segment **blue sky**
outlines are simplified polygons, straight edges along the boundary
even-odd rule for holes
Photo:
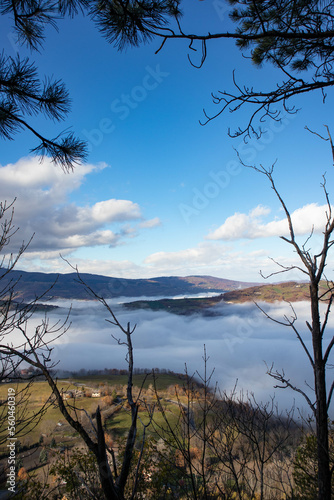
[[[332,125],[333,97],[329,93],[325,105],[319,92],[292,101],[300,110],[297,115],[286,115],[281,126],[268,122],[268,133],[260,140],[245,145],[241,139],[230,139],[226,129],[244,125],[249,117],[250,109],[234,114],[227,113],[203,127],[198,124],[203,117],[203,108],[212,113],[219,110],[212,104],[210,93],[222,89],[233,89],[232,72],[235,68],[238,82],[266,90],[274,84],[281,75],[271,67],[255,68],[230,41],[208,43],[208,57],[202,69],[192,68],[187,59],[187,43],[170,41],[157,55],[158,42],[120,53],[103,39],[90,21],[80,16],[59,23],[59,31],[47,30],[44,50],[31,56],[39,66],[41,74],[63,79],[72,96],[72,110],[65,122],[57,125],[35,117],[31,122],[50,138],[70,126],[78,136],[89,141],[90,151],[87,163],[67,175],[46,160],[42,164],[28,152],[36,143],[30,133],[17,134],[14,141],[0,142],[0,195],[2,200],[16,198],[15,222],[20,228],[9,249],[15,251],[20,241],[35,237],[19,264],[20,269],[49,272],[69,272],[69,268],[59,257],[60,253],[82,271],[127,278],[175,275],[205,274],[247,281],[260,281],[259,270],[269,273],[276,270],[269,256],[287,265],[297,262],[292,250],[278,238],[285,230],[282,211],[266,179],[239,164],[235,148],[247,162],[269,166],[277,159],[276,176],[277,184],[294,218],[300,241],[305,240],[314,224],[315,232],[312,243],[316,249],[320,244],[324,199],[320,184],[326,171],[329,193],[333,184],[333,167],[328,144],[305,131],[305,125],[321,133],[325,132],[323,124]],[[190,31],[224,30],[230,24],[222,2],[185,2],[184,27]],[[14,44],[10,19],[0,20],[3,48],[8,55],[28,55],[27,51]],[[302,279],[301,275],[294,272],[281,278]]]

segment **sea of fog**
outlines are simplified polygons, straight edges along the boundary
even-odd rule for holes
[[[217,382],[221,390],[231,391],[236,384],[238,390],[253,392],[258,401],[266,401],[274,395],[280,408],[289,408],[295,402],[296,407],[306,410],[307,405],[301,395],[288,389],[274,389],[275,381],[266,374],[267,366],[274,364],[275,369],[284,371],[287,378],[295,385],[308,393],[312,401],[313,395],[307,384],[312,384],[312,371],[307,358],[292,329],[269,320],[253,303],[239,304],[222,304],[215,307],[215,311],[221,315],[211,317],[198,315],[186,316],[178,316],[165,312],[154,312],[146,310],[128,311],[121,306],[122,302],[131,302],[130,298],[118,299],[108,301],[119,320],[125,327],[129,321],[132,326],[137,325],[133,337],[135,366],[139,368],[164,368],[183,373],[186,364],[188,373],[203,372],[203,350],[205,345],[207,354],[209,371],[214,369],[212,381]],[[106,309],[95,301],[70,301],[60,300],[52,303],[60,307],[48,314],[50,326],[65,319],[70,308],[70,327],[65,334],[54,342],[53,361],[59,361],[58,368],[66,370],[118,368],[126,368],[126,346],[117,344],[110,334],[122,340],[122,332],[105,320],[110,318]],[[303,336],[306,345],[311,349],[310,334],[305,322],[309,317],[309,305],[306,301],[292,304],[298,318],[295,325]],[[266,313],[279,321],[286,315],[290,318],[293,314],[289,305],[284,303],[261,304]],[[334,332],[334,315],[329,321],[325,338],[325,344]],[[45,317],[40,312],[29,324],[30,331]],[[329,368],[327,380],[332,381],[333,373]]]

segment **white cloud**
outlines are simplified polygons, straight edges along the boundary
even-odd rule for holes
[[[80,207],[75,205],[74,203],[63,206],[59,208],[52,219],[53,231],[56,235],[63,236],[73,234],[73,231],[85,234],[91,232],[94,228],[115,222],[123,222],[136,219],[141,218],[140,208],[137,204],[127,200],[121,200],[111,199],[105,201],[99,202],[91,206]]]
[[[249,239],[262,238],[276,236],[289,236],[289,230],[286,218],[271,221],[267,223],[263,223],[263,218],[270,213],[270,209],[260,206],[256,207],[247,214],[237,213],[227,218],[221,226],[209,234],[206,238],[212,240],[226,240]],[[295,235],[310,235],[313,229],[315,233],[322,233],[326,222],[326,215],[327,205],[320,206],[316,203],[312,203],[296,210],[291,215]]]
[[[145,274],[145,268],[135,264],[129,260],[115,260],[80,258],[76,256],[68,256],[70,249],[67,253],[62,251],[61,255],[68,260],[71,265],[78,268],[81,273],[88,273],[119,278],[142,278]],[[43,272],[66,273],[73,272],[67,261],[60,258],[59,251],[44,252],[41,254],[37,252],[24,253],[20,260],[20,268],[26,269],[32,272]]]
[[[262,250],[251,251],[247,249],[244,251],[225,244],[204,242],[195,247],[173,252],[162,251],[151,254],[143,261],[146,269],[146,275],[154,276],[175,275],[185,276],[190,275],[208,275],[244,281],[251,280],[256,281],[260,280],[259,269],[267,269],[267,266],[273,264],[268,259],[266,251]],[[252,278],[246,278],[247,275],[253,275]]]
[[[102,231],[97,231],[93,233],[86,235],[79,235],[77,234],[69,237],[63,240],[63,243],[66,248],[76,248],[85,246],[108,245],[114,246],[119,240],[119,236],[115,234],[109,230]]]
[[[8,164],[4,166],[0,165],[0,192],[3,197],[4,188],[11,190],[29,189],[31,188],[35,190],[39,188],[46,190],[48,188],[55,192],[61,185],[63,193],[77,189],[82,183],[86,175],[94,171],[98,171],[107,168],[107,164],[101,163],[97,165],[87,164],[83,164],[77,165],[74,171],[66,174],[60,169],[55,166],[50,160],[46,158],[42,161],[36,156],[22,158],[14,164]]]
[[[157,217],[154,218],[143,222],[142,221],[139,225],[140,228],[153,228],[161,225],[161,220]]]
[[[123,200],[109,199],[110,200],[102,201],[97,203],[92,207],[87,210],[92,212],[87,214],[91,215],[92,219],[98,222],[102,223],[116,221],[127,221],[125,220],[140,218],[141,216],[140,209],[138,205],[132,202],[127,200]],[[85,212],[84,216],[86,217],[87,215]]]
[[[250,212],[250,216],[253,218],[259,217],[261,216],[268,215],[271,211],[272,210],[268,207],[265,207],[261,205],[258,205],[258,206],[251,210]]]
[[[173,252],[160,251],[150,255],[144,260],[144,263],[155,268],[166,269],[184,269],[190,266],[208,266],[208,262],[212,262],[214,260],[221,259],[226,251],[226,249],[219,245],[214,245],[205,243],[201,243],[197,247]]]
[[[66,174],[54,165],[50,160],[46,159],[42,162],[36,157],[23,158],[16,163],[0,167],[0,200],[9,202],[16,198],[14,220],[15,226],[21,228],[12,240],[8,251],[14,251],[23,240],[28,241],[35,234],[27,252],[48,252],[61,251],[66,254],[68,250],[88,246],[106,245],[113,246],[121,244],[123,239],[134,235],[134,231],[128,223],[142,218],[141,210],[138,204],[129,200],[111,199],[100,201],[94,204],[82,206],[68,201],[70,195],[85,182],[87,175],[109,167],[105,164],[95,165],[78,165],[72,173]],[[116,228],[108,226],[116,224]]]
[[[208,242],[200,243],[196,247],[170,252],[166,251],[156,252],[146,257],[141,268],[136,269],[136,277],[141,277],[175,275],[183,276],[192,275],[209,275],[234,280],[263,283],[260,271],[266,276],[280,270],[270,258],[271,256],[282,265],[288,267],[300,265],[298,257],[285,242],[279,240],[273,244],[269,244],[264,247],[262,241],[260,249],[255,242],[250,245],[249,241],[243,245],[239,243],[235,245],[231,243],[222,242]],[[300,271],[293,270],[284,275],[284,279],[299,280],[304,278]]]

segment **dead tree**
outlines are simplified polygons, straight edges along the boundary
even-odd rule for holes
[[[244,480],[249,486],[250,491],[254,494],[258,494],[259,499],[273,498],[278,493],[277,488],[268,477],[268,471],[269,467],[275,468],[275,461],[291,437],[291,429],[293,413],[293,409],[288,412],[284,415],[280,414],[273,398],[269,402],[263,403],[258,403],[253,395],[248,395],[245,399],[242,396],[236,400],[238,411],[234,413],[233,422],[237,431],[241,438],[240,440],[247,452],[248,457],[246,470],[244,474]]]
[[[0,319],[0,344],[9,343],[19,351],[22,347],[18,342],[13,346],[12,333],[26,328],[27,323],[34,313],[38,303],[49,292],[52,287],[47,289],[43,294],[27,302],[20,298],[17,289],[19,279],[13,279],[10,274],[28,247],[31,240],[21,244],[15,254],[13,253],[5,254],[11,240],[18,230],[14,224],[14,202],[0,202]],[[8,439],[8,413],[9,401],[15,397],[15,437],[23,436],[32,430],[33,426],[37,425],[47,409],[49,401],[38,411],[28,412],[28,404],[32,382],[42,373],[33,371],[22,377],[22,359],[9,352],[5,353],[0,352],[0,381],[6,384],[13,398],[4,398],[0,403],[0,445]],[[16,385],[23,380],[25,384]]]
[[[326,179],[325,174],[321,185],[327,205],[325,226],[323,230],[322,249],[314,255],[308,247],[313,231],[303,244],[299,244],[296,239],[291,214],[277,188],[273,177],[274,165],[270,168],[246,165],[242,162],[245,166],[253,168],[257,172],[266,176],[284,211],[288,224],[289,237],[280,236],[285,242],[292,246],[300,261],[300,265],[284,266],[278,263],[280,270],[271,274],[265,278],[292,270],[299,270],[308,278],[310,298],[310,305],[311,321],[306,323],[307,328],[311,335],[312,345],[312,350],[309,350],[295,324],[297,317],[292,307],[293,317],[285,316],[283,320],[279,321],[271,317],[261,309],[268,318],[281,325],[290,327],[297,337],[312,367],[314,379],[313,387],[316,401],[312,401],[306,392],[293,384],[284,372],[275,371],[272,367],[268,369],[268,374],[279,382],[275,387],[289,388],[303,395],[307,402],[315,419],[317,443],[318,477],[318,500],[331,500],[331,480],[332,470],[329,457],[328,422],[328,412],[334,388],[334,381],[329,382],[328,390],[326,371],[331,351],[334,344],[334,336],[325,346],[324,341],[324,334],[327,326],[333,299],[334,284],[326,279],[324,272],[329,252],[333,244],[334,218],[332,208],[326,186]],[[320,137],[330,143],[332,154],[334,162],[334,151],[333,142],[328,128],[326,126],[328,138]],[[320,304],[326,302],[326,308],[323,318],[321,317]],[[326,280],[326,288],[324,292],[320,289],[321,280]]]
[[[163,421],[153,418],[152,422],[153,428],[164,444],[164,451],[158,452],[159,460],[169,465],[172,471],[169,479],[171,484],[177,479],[178,473],[182,474],[183,480],[182,495],[195,500],[213,498],[213,492],[216,488],[212,469],[208,463],[208,454],[209,442],[214,431],[208,422],[217,402],[214,394],[209,387],[213,373],[208,374],[207,369],[208,359],[204,345],[204,372],[203,376],[196,372],[197,381],[195,375],[189,376],[186,366],[185,373],[185,382],[182,388],[175,386],[174,400],[168,400],[166,405],[160,397],[156,385],[156,380],[154,379],[156,405]]]
[[[50,325],[47,319],[36,328],[34,334],[29,334],[23,326],[18,327],[23,339],[19,349],[8,344],[0,343],[0,354],[6,357],[14,357],[32,366],[42,373],[50,386],[56,405],[72,428],[76,430],[95,457],[99,472],[99,481],[106,500],[125,500],[125,491],[131,469],[137,433],[138,410],[140,394],[135,401],[132,390],[133,368],[134,364],[132,340],[131,336],[135,330],[135,326],[131,328],[130,323],[123,327],[104,298],[96,294],[83,280],[77,271],[77,280],[95,300],[99,301],[106,309],[110,315],[108,322],[120,329],[125,339],[119,339],[112,335],[120,345],[125,345],[127,352],[126,358],[128,363],[127,400],[131,414],[131,424],[128,431],[124,455],[121,465],[118,467],[113,449],[110,449],[106,443],[100,408],[98,407],[96,413],[96,426],[91,422],[94,434],[94,439],[80,421],[80,408],[72,406],[63,399],[62,391],[49,368],[54,366],[51,359],[52,353],[52,343],[60,336],[64,334],[67,328],[66,322],[62,324]],[[135,482],[129,498],[134,498],[135,493],[138,483],[141,454],[135,468]],[[144,433],[142,444],[143,449],[145,434]]]
[[[235,388],[231,394],[221,393],[210,385],[213,373],[209,375],[207,371],[207,357],[205,352],[204,357],[204,374],[196,373],[198,381],[188,376],[182,389],[175,389],[175,399],[163,401],[156,390],[156,402],[163,421],[153,418],[152,426],[165,445],[162,450],[157,446],[155,452],[160,458],[162,462],[170,466],[170,484],[175,487],[178,483],[178,472],[181,472],[185,482],[182,493],[186,498],[199,499],[210,499],[217,498],[226,500],[251,498],[268,499],[276,498],[284,492],[284,488],[291,494],[291,488],[281,483],[279,475],[283,475],[283,481],[287,482],[288,470],[283,471],[279,462],[283,460],[288,461],[286,450],[292,436],[292,410],[284,415],[280,414],[273,399],[266,403],[258,403],[253,396],[237,396]]]

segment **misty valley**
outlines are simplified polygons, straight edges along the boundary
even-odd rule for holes
[[[50,345],[49,357],[60,396],[69,414],[78,418],[80,429],[72,428],[59,410],[55,391],[52,396],[44,374],[23,362],[0,388],[0,398],[4,401],[9,386],[19,403],[17,417],[22,419],[19,408],[24,405],[30,416],[37,411],[37,415],[17,442],[10,441],[15,457],[17,479],[22,488],[22,499],[33,499],[35,492],[43,490],[47,498],[83,498],[83,484],[95,498],[103,498],[96,479],[98,473],[93,459],[81,441],[82,431],[93,437],[100,419],[106,445],[112,448],[116,467],[120,467],[133,414],[130,403],[133,397],[138,413],[136,446],[133,453],[143,456],[137,498],[196,498],[203,489],[203,481],[207,481],[206,489],[218,498],[262,499],[287,498],[303,484],[305,461],[312,463],[313,430],[308,408],[302,395],[286,389],[274,388],[275,380],[266,373],[274,367],[283,371],[312,398],[308,382],[312,380],[312,371],[292,329],[281,325],[282,318],[296,316],[299,330],[304,331],[309,312],[308,288],[304,282],[290,282],[266,285],[223,280],[210,277],[162,278],[140,281],[148,295],[129,295],[139,284],[92,275],[85,276],[85,289],[80,282],[80,275],[63,275],[53,284],[54,277],[37,273],[23,273],[12,308],[24,308],[43,286],[48,292],[36,304],[25,330],[15,329],[9,337],[13,345],[23,345],[25,338],[32,338],[46,324],[44,342]],[[8,490],[11,478],[8,463],[7,439],[1,455],[0,470],[3,488]],[[326,339],[334,334],[334,320],[328,319]],[[92,295],[94,286],[108,297],[102,301]],[[131,332],[131,351],[124,339],[125,332]],[[313,476],[308,487],[313,495],[316,480]],[[134,476],[130,475],[128,487],[133,487]],[[2,426],[0,435],[6,435],[8,428]],[[304,342],[310,348],[310,339],[305,335]],[[29,386],[29,378],[35,378],[33,385]]]

